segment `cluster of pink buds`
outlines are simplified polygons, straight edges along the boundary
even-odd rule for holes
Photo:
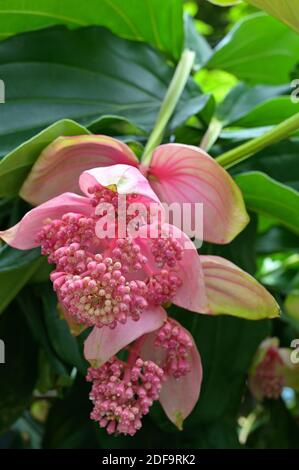
[[[152,361],[143,361],[139,356],[131,367],[116,358],[112,358],[99,369],[88,368],[87,380],[93,382],[90,398],[95,406],[91,414],[91,418],[99,423],[100,427],[105,428],[109,434],[118,433],[116,434],[134,435],[137,430],[141,428],[141,418],[149,412],[149,409],[153,402],[159,398],[159,393],[161,389],[164,375],[163,370]]]
[[[257,365],[256,370],[256,377],[255,379],[260,385],[261,392],[264,397],[272,399],[278,399],[280,396],[284,386],[285,386],[285,381],[283,373],[279,374],[277,370],[277,366],[281,366],[283,363],[278,350],[274,347],[270,347],[267,351],[261,363]]]
[[[108,433],[127,434],[133,435],[141,426],[141,419],[143,415],[147,414],[154,400],[158,400],[162,387],[172,377],[178,380],[191,372],[190,353],[194,345],[190,335],[181,325],[169,317],[162,327],[153,333],[138,339],[129,349],[128,363],[125,363],[114,357],[98,368],[89,368],[87,380],[93,382],[91,397],[94,407],[90,417],[99,423],[100,427],[106,428]],[[151,339],[153,335],[153,341],[148,352],[146,346],[147,339]]]
[[[158,231],[158,239],[148,239],[145,251],[142,244],[138,244],[138,238],[98,238],[95,233],[96,222],[100,219],[94,208],[100,201],[111,202],[117,207],[118,194],[109,189],[95,186],[88,189],[88,193],[92,194],[89,217],[70,213],[64,214],[61,219],[55,219],[48,222],[39,233],[37,239],[43,254],[48,255],[49,262],[57,266],[50,276],[60,302],[67,315],[76,323],[91,326],[115,328],[118,323],[125,324],[128,317],[137,321],[149,304],[161,305],[172,300],[182,282],[177,264],[182,258],[182,246],[170,233],[166,236]],[[148,253],[154,261],[151,266],[148,260]],[[134,193],[129,199],[136,199]]]
[[[193,347],[193,343],[189,334],[176,322],[169,318],[157,332],[154,344],[157,347],[161,347],[165,352],[165,358],[161,366],[166,374],[174,377],[178,379],[179,378],[186,375],[190,370],[190,364],[188,356],[190,351]]]

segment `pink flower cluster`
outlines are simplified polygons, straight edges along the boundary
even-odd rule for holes
[[[194,226],[194,211],[198,203],[204,204],[203,225],[203,239],[213,243],[229,243],[245,227],[249,220],[240,190],[230,176],[214,159],[198,148],[179,144],[167,144],[156,147],[149,166],[141,164],[128,146],[110,137],[90,135],[71,137],[60,137],[43,150],[20,191],[21,197],[36,206],[24,216],[18,224],[0,233],[0,237],[11,246],[23,250],[39,246],[54,268],[50,276],[65,318],[74,334],[88,327],[93,327],[84,344],[84,355],[91,365],[87,379],[93,383],[91,397],[94,407],[91,417],[110,433],[134,434],[154,400],[159,400],[167,416],[180,430],[184,420],[192,411],[199,397],[202,379],[201,359],[192,335],[175,320],[168,318],[165,308],[171,303],[193,312],[212,315],[229,314],[248,319],[272,318],[278,316],[279,308],[272,296],[252,277],[233,264],[220,257],[199,255],[189,238],[180,228],[164,223],[162,202],[171,205],[174,201],[183,210],[186,203],[192,208],[190,228]],[[140,203],[145,209],[137,223],[132,206]],[[129,231],[120,234],[121,222],[141,232],[136,236]],[[100,236],[99,232],[105,225],[113,229],[114,236]],[[127,362],[123,362],[116,355],[123,350],[129,351]],[[119,196],[126,196],[125,205],[119,204]],[[157,232],[155,237],[149,229],[154,226]],[[157,223],[152,222],[152,215],[157,216]],[[115,216],[109,219],[110,208]],[[152,212],[152,202],[157,209]]]
[[[129,349],[130,353],[126,364],[115,356],[99,368],[89,368],[87,380],[93,383],[90,397],[94,406],[90,417],[99,423],[100,427],[106,428],[108,433],[120,433],[132,435],[141,427],[141,418],[149,412],[150,407],[154,401],[158,400],[163,383],[169,378],[179,379],[191,371],[191,363],[189,354],[193,346],[193,342],[189,334],[174,320],[168,318],[164,325],[154,333],[154,339],[152,348],[162,349],[162,354],[151,351],[152,356],[158,358],[159,365],[151,360],[143,360],[142,357],[146,352],[143,347],[145,337],[139,338]]]
[[[277,366],[284,364],[276,347],[270,347],[267,351],[261,363],[257,365],[256,372],[256,381],[259,383],[262,395],[267,398],[272,399],[278,399],[280,396],[284,386],[285,386],[285,381],[283,373],[277,373]]]
[[[164,375],[163,370],[152,361],[144,361],[140,358],[136,359],[135,363],[130,367],[114,357],[107,362],[99,369],[89,368],[87,376],[87,380],[93,383],[90,397],[94,405],[94,408],[91,414],[91,418],[99,423],[100,427],[106,428],[108,434],[119,433],[134,435],[138,429],[142,427],[141,418],[148,413],[153,401],[158,399],[161,388]]]
[[[79,214],[69,213],[64,214],[61,219],[54,219],[42,228],[37,237],[37,241],[41,246],[42,254],[47,255],[49,262],[57,266],[50,276],[62,306],[75,323],[100,327],[108,325],[112,329],[119,323],[125,324],[128,316],[137,321],[145,308],[150,304],[161,305],[172,300],[182,282],[179,272],[178,261],[182,260],[182,248],[179,242],[173,238],[171,232],[165,239],[159,231],[156,239],[148,239],[145,247],[141,240],[130,238],[111,238],[99,239],[95,234],[96,223],[101,217],[97,215],[94,208],[101,199],[112,200],[117,208],[118,194],[110,190],[91,187],[86,190],[93,195],[90,201],[90,216],[86,217]],[[152,257],[153,261],[150,267],[148,256]],[[133,194],[133,198],[138,196]]]

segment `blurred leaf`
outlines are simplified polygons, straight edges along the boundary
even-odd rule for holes
[[[51,407],[45,429],[45,433],[43,441],[43,447],[47,449],[89,449],[98,447],[93,424],[89,417],[91,409],[91,404],[89,398],[90,384],[85,383],[84,380],[78,380],[72,388],[66,392],[63,399],[57,399]]]
[[[235,179],[241,190],[247,207],[250,210],[268,215],[274,218],[280,223],[288,228],[295,233],[299,234],[299,193],[296,191],[276,181],[265,174],[260,172],[249,172],[237,176]]]
[[[299,250],[299,237],[293,233],[282,227],[273,227],[268,231],[258,237],[256,248],[258,253],[269,253],[285,251],[298,252]]]
[[[281,142],[271,146],[254,155],[246,161],[233,168],[233,173],[237,175],[241,171],[250,171],[255,170],[263,172],[275,179],[295,189],[299,190],[299,181],[298,148],[299,141],[298,138]]]
[[[84,134],[89,134],[88,130],[82,126],[70,120],[62,120],[53,124],[22,144],[14,150],[10,152],[7,156],[0,161],[0,196],[10,195],[18,193],[21,186],[31,167],[43,149],[56,138],[60,136],[70,136]],[[24,121],[26,120],[26,116],[24,116]],[[0,129],[1,127],[1,120],[0,122]]]
[[[122,137],[126,139],[130,136],[146,136],[146,133],[140,129],[135,125],[127,119],[119,116],[109,115],[104,115],[99,118],[90,124],[87,128],[94,134],[102,134],[111,136]]]
[[[57,307],[57,298],[51,285],[45,284],[40,290],[44,311],[44,316],[45,324],[52,346],[58,357],[67,363],[78,368],[82,374],[86,373],[87,364],[81,355],[76,338],[72,336],[65,320],[59,318]]]
[[[288,295],[285,300],[285,309],[287,314],[296,321],[297,325],[297,329],[299,325],[299,291],[294,291],[289,294]]]
[[[236,86],[238,81],[236,77],[224,71],[220,70],[212,70],[202,69],[195,75],[195,79],[205,93],[211,93],[214,97],[217,103],[222,102],[231,89]]]
[[[282,84],[290,81],[290,75],[298,60],[299,36],[277,20],[262,13],[258,13],[240,21],[216,47],[212,56],[208,62],[206,67],[213,68],[222,69],[235,75],[241,80],[253,83]]]
[[[234,125],[247,128],[249,127],[266,126],[274,125],[278,124],[299,112],[299,102],[294,104],[288,96],[280,96],[282,97],[277,97],[260,104],[249,112],[247,115],[234,122]]]
[[[207,0],[211,3],[218,6],[230,6],[238,4],[242,1],[240,0]]]
[[[212,50],[205,38],[200,35],[197,30],[194,23],[193,19],[188,15],[184,15],[185,40],[185,47],[192,50],[196,53],[195,61],[194,65],[198,68],[202,67],[208,60],[212,54]]]
[[[57,24],[64,24],[72,28],[91,25],[99,25],[107,27],[119,36],[129,39],[149,42],[157,48],[167,52],[177,58],[179,57],[183,43],[182,6],[181,0],[163,0],[163,9],[160,0],[150,0],[150,2],[141,2],[137,0],[90,0],[84,3],[72,0],[0,0],[0,37],[4,38],[20,32],[24,32]]]
[[[256,244],[257,222],[256,214],[252,213],[250,215],[250,222],[247,226],[231,243],[222,246],[218,245],[208,245],[207,254],[218,255],[231,260],[240,267],[252,275],[254,275],[256,271],[256,256],[255,252]]]
[[[0,132],[0,153],[28,138],[58,119],[67,118],[75,119],[85,125],[89,125],[104,114],[116,115],[126,118],[139,127],[147,131],[151,130],[174,71],[173,67],[167,64],[162,56],[145,44],[131,42],[119,38],[103,28],[93,27],[70,31],[62,27],[58,27],[13,37],[0,43],[0,75],[7,85],[6,90],[6,103],[1,109]],[[169,127],[177,127],[206,106],[208,97],[202,95],[199,88],[190,77]]]
[[[232,125],[244,127],[250,127],[250,125],[242,125],[242,120],[252,123],[253,119],[251,115],[261,117],[267,124],[261,124],[258,122],[254,122],[254,127],[258,127],[260,125],[271,125],[272,115],[265,108],[263,111],[263,105],[273,102],[270,100],[289,91],[289,85],[271,86],[262,86],[260,85],[252,87],[242,83],[240,83],[229,92],[222,103],[219,104],[216,113],[217,119],[221,121],[224,126]],[[290,105],[293,105],[295,110],[297,110],[297,106],[291,102],[289,96],[287,99]],[[278,119],[279,123],[284,118]],[[268,118],[270,122],[266,122]],[[262,111],[259,112],[261,107]]]
[[[266,424],[258,428],[249,436],[248,445],[251,447],[262,449],[299,449],[299,427],[281,399],[279,400],[268,400],[265,407],[266,417],[267,419]]]
[[[45,323],[41,304],[34,294],[34,291],[27,286],[19,295],[17,299],[20,309],[25,316],[32,334],[37,342],[42,348],[49,363],[54,371],[59,375],[67,375],[68,373],[67,369],[57,356],[52,346]]]
[[[299,33],[299,17],[298,19],[299,1],[297,0],[247,0],[250,4],[256,7],[260,8],[264,10],[271,15],[272,15],[282,21],[290,27]]]
[[[0,314],[18,293],[41,264],[42,260],[38,249],[27,251],[20,251],[5,245],[0,250]]]
[[[37,377],[37,356],[36,345],[29,330],[25,321],[16,304],[12,304],[0,318],[0,338],[5,342],[5,364],[0,364],[0,433],[6,430],[20,415],[30,402],[33,390]]]

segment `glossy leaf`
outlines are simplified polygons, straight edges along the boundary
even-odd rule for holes
[[[253,87],[242,83],[240,83],[230,91],[222,102],[218,106],[216,113],[217,119],[225,126],[231,125],[245,127],[255,127],[272,124],[273,117],[267,107],[273,100],[279,96],[289,92],[289,85],[269,86],[264,86],[258,85]],[[288,100],[289,108],[294,110],[295,113],[298,107],[298,106],[292,102],[288,96],[282,99]],[[275,124],[284,119],[278,117],[278,121],[274,121]],[[245,123],[249,121],[249,126]],[[260,121],[256,118],[260,117]],[[245,122],[244,126],[241,122]]]
[[[299,21],[298,17],[299,1],[297,0],[247,0],[250,4],[256,7],[260,8],[264,10],[271,15],[275,17],[286,24],[297,32],[299,32]]]
[[[3,246],[0,250],[0,313],[4,310],[31,277],[41,264],[42,260],[40,256],[39,250],[34,250],[23,252],[7,246]]]
[[[219,68],[235,75],[240,79],[253,84],[257,83],[278,84],[290,82],[290,74],[298,59],[299,36],[287,27],[275,19],[262,13],[258,13],[249,17],[242,19],[215,48],[214,53],[208,62],[208,68]]]
[[[182,5],[180,0],[163,0],[163,9],[159,0],[152,0],[148,2],[141,2],[137,0],[90,0],[84,3],[71,0],[29,0],[0,0],[0,38],[5,38],[17,33],[38,29],[57,24],[64,24],[72,28],[76,28],[91,25],[99,25],[107,27],[120,36],[129,39],[148,42],[160,49],[166,51],[175,57],[179,57],[183,42]],[[172,34],[173,28],[177,34]],[[148,17],[150,21],[143,21]]]
[[[0,392],[0,435],[10,427],[29,405],[37,377],[37,351],[36,344],[32,336],[24,318],[21,313],[16,304],[6,310],[5,314],[0,319],[0,337],[5,345],[5,363],[0,363],[0,379],[1,383]]]
[[[29,172],[31,167],[43,149],[58,137],[63,136],[83,135],[89,133],[86,128],[70,120],[61,120],[48,127],[27,141],[24,142],[0,161],[0,196],[17,194],[25,178]]]
[[[18,143],[59,119],[70,118],[88,126],[104,114],[117,115],[128,119],[138,126],[146,130],[152,129],[163,98],[175,69],[166,63],[164,58],[147,45],[124,40],[115,36],[107,30],[99,27],[93,27],[70,31],[62,27],[57,27],[10,38],[0,43],[0,76],[8,86],[6,92],[6,103],[1,109],[0,134],[0,154],[6,152]],[[170,127],[182,124],[186,119],[206,106],[208,97],[202,96],[197,85],[190,79],[177,108]]]
[[[246,204],[249,209],[272,217],[295,233],[299,234],[299,193],[296,191],[276,181],[265,174],[260,172],[250,172],[236,177],[236,181],[242,191]]]

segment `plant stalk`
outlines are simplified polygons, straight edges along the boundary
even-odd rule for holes
[[[291,134],[299,129],[299,112],[281,123],[263,135],[224,153],[215,159],[222,166],[227,169],[257,153],[270,145],[289,137]]]
[[[194,61],[195,55],[193,51],[186,49],[183,52],[167,91],[158,114],[154,128],[150,135],[144,150],[141,160],[142,166],[148,167],[150,163],[154,149],[161,143],[165,129],[169,121],[184,89],[192,69]]]

